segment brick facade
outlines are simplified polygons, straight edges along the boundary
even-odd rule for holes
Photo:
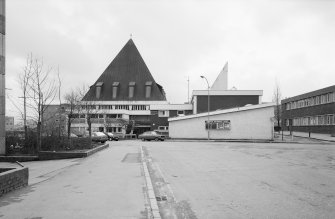
[[[282,124],[283,130],[289,130],[303,132],[319,133],[330,134],[335,133],[335,86],[331,86],[326,88],[325,88],[282,100],[281,104],[282,110]]]

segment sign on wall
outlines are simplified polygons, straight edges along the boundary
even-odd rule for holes
[[[231,126],[231,124],[230,120],[209,120],[209,122],[207,121],[205,121],[205,127],[207,130],[209,126],[209,129],[216,130],[230,130]]]

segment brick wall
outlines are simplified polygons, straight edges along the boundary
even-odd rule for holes
[[[28,167],[24,167],[24,168],[15,169],[11,169],[1,168],[0,171],[0,196],[1,196],[13,190],[15,190],[28,185],[28,178],[29,176]]]

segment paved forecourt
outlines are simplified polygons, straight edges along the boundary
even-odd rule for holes
[[[167,215],[171,214],[180,215],[180,210],[190,218],[335,218],[335,145],[262,143],[192,142],[146,142],[142,144],[152,159],[153,173],[157,179],[154,183],[162,196],[167,195],[167,200],[174,199],[174,209],[171,209],[171,204],[167,205],[160,201],[161,211]],[[162,184],[168,185],[166,190]]]
[[[141,168],[139,147],[132,145],[128,146],[128,141],[121,142],[111,142],[110,147],[95,154],[87,158],[81,159],[33,162],[22,163],[32,168],[32,174],[28,187],[7,194],[0,199],[0,217],[7,218],[76,218],[80,219],[99,218],[147,218],[146,207],[146,199],[144,195],[145,182]]]
[[[0,199],[0,217],[9,218],[149,218],[149,203],[147,199],[146,181],[143,172],[141,158],[141,145],[151,179],[159,210],[161,218],[335,218],[335,152],[335,145],[327,144],[236,143],[220,142],[179,142],[175,141],[155,142],[143,142],[137,140],[129,141],[110,142],[110,147],[85,159],[33,162],[23,163],[31,168],[30,186],[5,195]]]

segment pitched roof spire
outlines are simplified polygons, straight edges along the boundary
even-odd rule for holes
[[[162,90],[157,84],[154,79],[140,54],[132,39],[130,38],[121,50],[105,70],[94,84],[95,85],[99,82],[103,82],[103,86],[101,90],[99,101],[103,100],[114,101],[125,101],[129,100],[133,101],[140,100],[150,100],[165,101],[166,98]],[[90,90],[86,94],[82,100],[92,101],[97,100],[95,94],[96,90],[96,86],[91,86]],[[128,91],[129,82],[135,82],[135,91],[134,95],[130,100],[129,96]],[[151,94],[149,98],[145,96],[145,84],[150,81],[152,82],[151,89]],[[118,90],[116,97],[113,98],[113,83],[119,82]]]
[[[211,88],[211,90],[227,90],[228,88],[228,62],[226,62],[223,68],[217,77],[213,84]]]

